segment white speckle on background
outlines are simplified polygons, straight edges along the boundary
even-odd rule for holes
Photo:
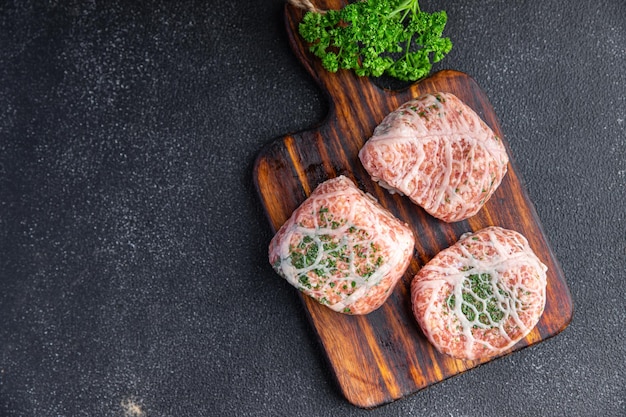
[[[147,415],[142,408],[141,404],[133,397],[129,397],[121,401],[121,406],[124,412],[124,417],[144,417]]]

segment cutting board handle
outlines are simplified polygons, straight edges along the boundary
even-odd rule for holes
[[[374,84],[368,77],[359,77],[351,70],[339,70],[335,73],[331,73],[323,67],[320,59],[310,52],[308,44],[299,34],[298,27],[306,11],[287,2],[285,8],[285,22],[288,39],[292,49],[297,57],[315,81],[328,96],[331,108],[336,105],[338,100],[350,100],[365,96],[377,101],[381,97],[390,93]],[[338,10],[348,3],[342,0],[316,0],[315,5],[322,10]]]

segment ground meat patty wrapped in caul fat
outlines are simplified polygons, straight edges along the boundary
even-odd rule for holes
[[[525,237],[517,232],[497,227],[489,227],[478,232],[465,234],[456,244],[440,252],[418,272],[411,284],[411,295],[414,315],[427,338],[440,352],[462,359],[481,359],[497,356],[513,346],[533,329],[543,312],[546,298],[546,267],[531,250]]]
[[[472,109],[451,93],[436,93],[425,95],[407,102],[385,117],[359,153],[360,160],[372,178],[385,188],[406,195],[433,216],[447,222],[456,222],[475,215],[498,187],[507,170],[508,157],[503,143]]]
[[[372,198],[358,189],[353,182],[343,175],[320,184],[309,197],[294,212],[290,218],[279,230],[269,245],[269,261],[277,272],[305,294],[336,311],[349,314],[367,314],[381,306],[391,293],[394,286],[407,269],[414,250],[414,237],[412,231]]]

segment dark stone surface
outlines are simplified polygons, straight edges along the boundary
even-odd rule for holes
[[[626,415],[626,308],[626,4],[622,0],[518,2],[422,1],[423,10],[447,9],[450,20],[446,32],[456,46],[437,69],[454,68],[474,77],[490,97],[547,235],[562,266],[574,300],[575,316],[569,328],[553,339],[485,365],[376,410],[364,411],[347,404],[335,385],[293,288],[273,273],[265,257],[271,233],[252,185],[252,163],[259,150],[278,136],[316,124],[326,113],[325,99],[290,52],[282,25],[282,0],[251,2],[75,1],[11,1],[0,4],[0,358],[0,416],[321,416]]]

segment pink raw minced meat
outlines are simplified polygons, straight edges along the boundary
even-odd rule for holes
[[[492,226],[473,233],[467,233],[454,245],[440,252],[420,270],[411,283],[412,308],[416,319],[427,338],[441,352],[460,359],[481,359],[494,357],[508,350],[533,329],[543,313],[546,300],[546,267],[533,252],[524,236],[515,231]]]
[[[453,94],[440,92],[421,96],[407,102],[386,116],[359,153],[359,159],[374,181],[393,192],[397,192],[407,196],[433,216],[448,223],[466,219],[476,214],[499,186],[507,171],[508,157],[503,143],[476,113]]]
[[[335,311],[348,314],[367,314],[377,309],[386,301],[398,281],[407,269],[414,250],[414,235],[407,225],[400,221],[368,195],[359,190],[353,182],[343,175],[321,183],[293,213],[291,217],[278,231],[269,244],[269,261],[277,272],[300,291]]]

